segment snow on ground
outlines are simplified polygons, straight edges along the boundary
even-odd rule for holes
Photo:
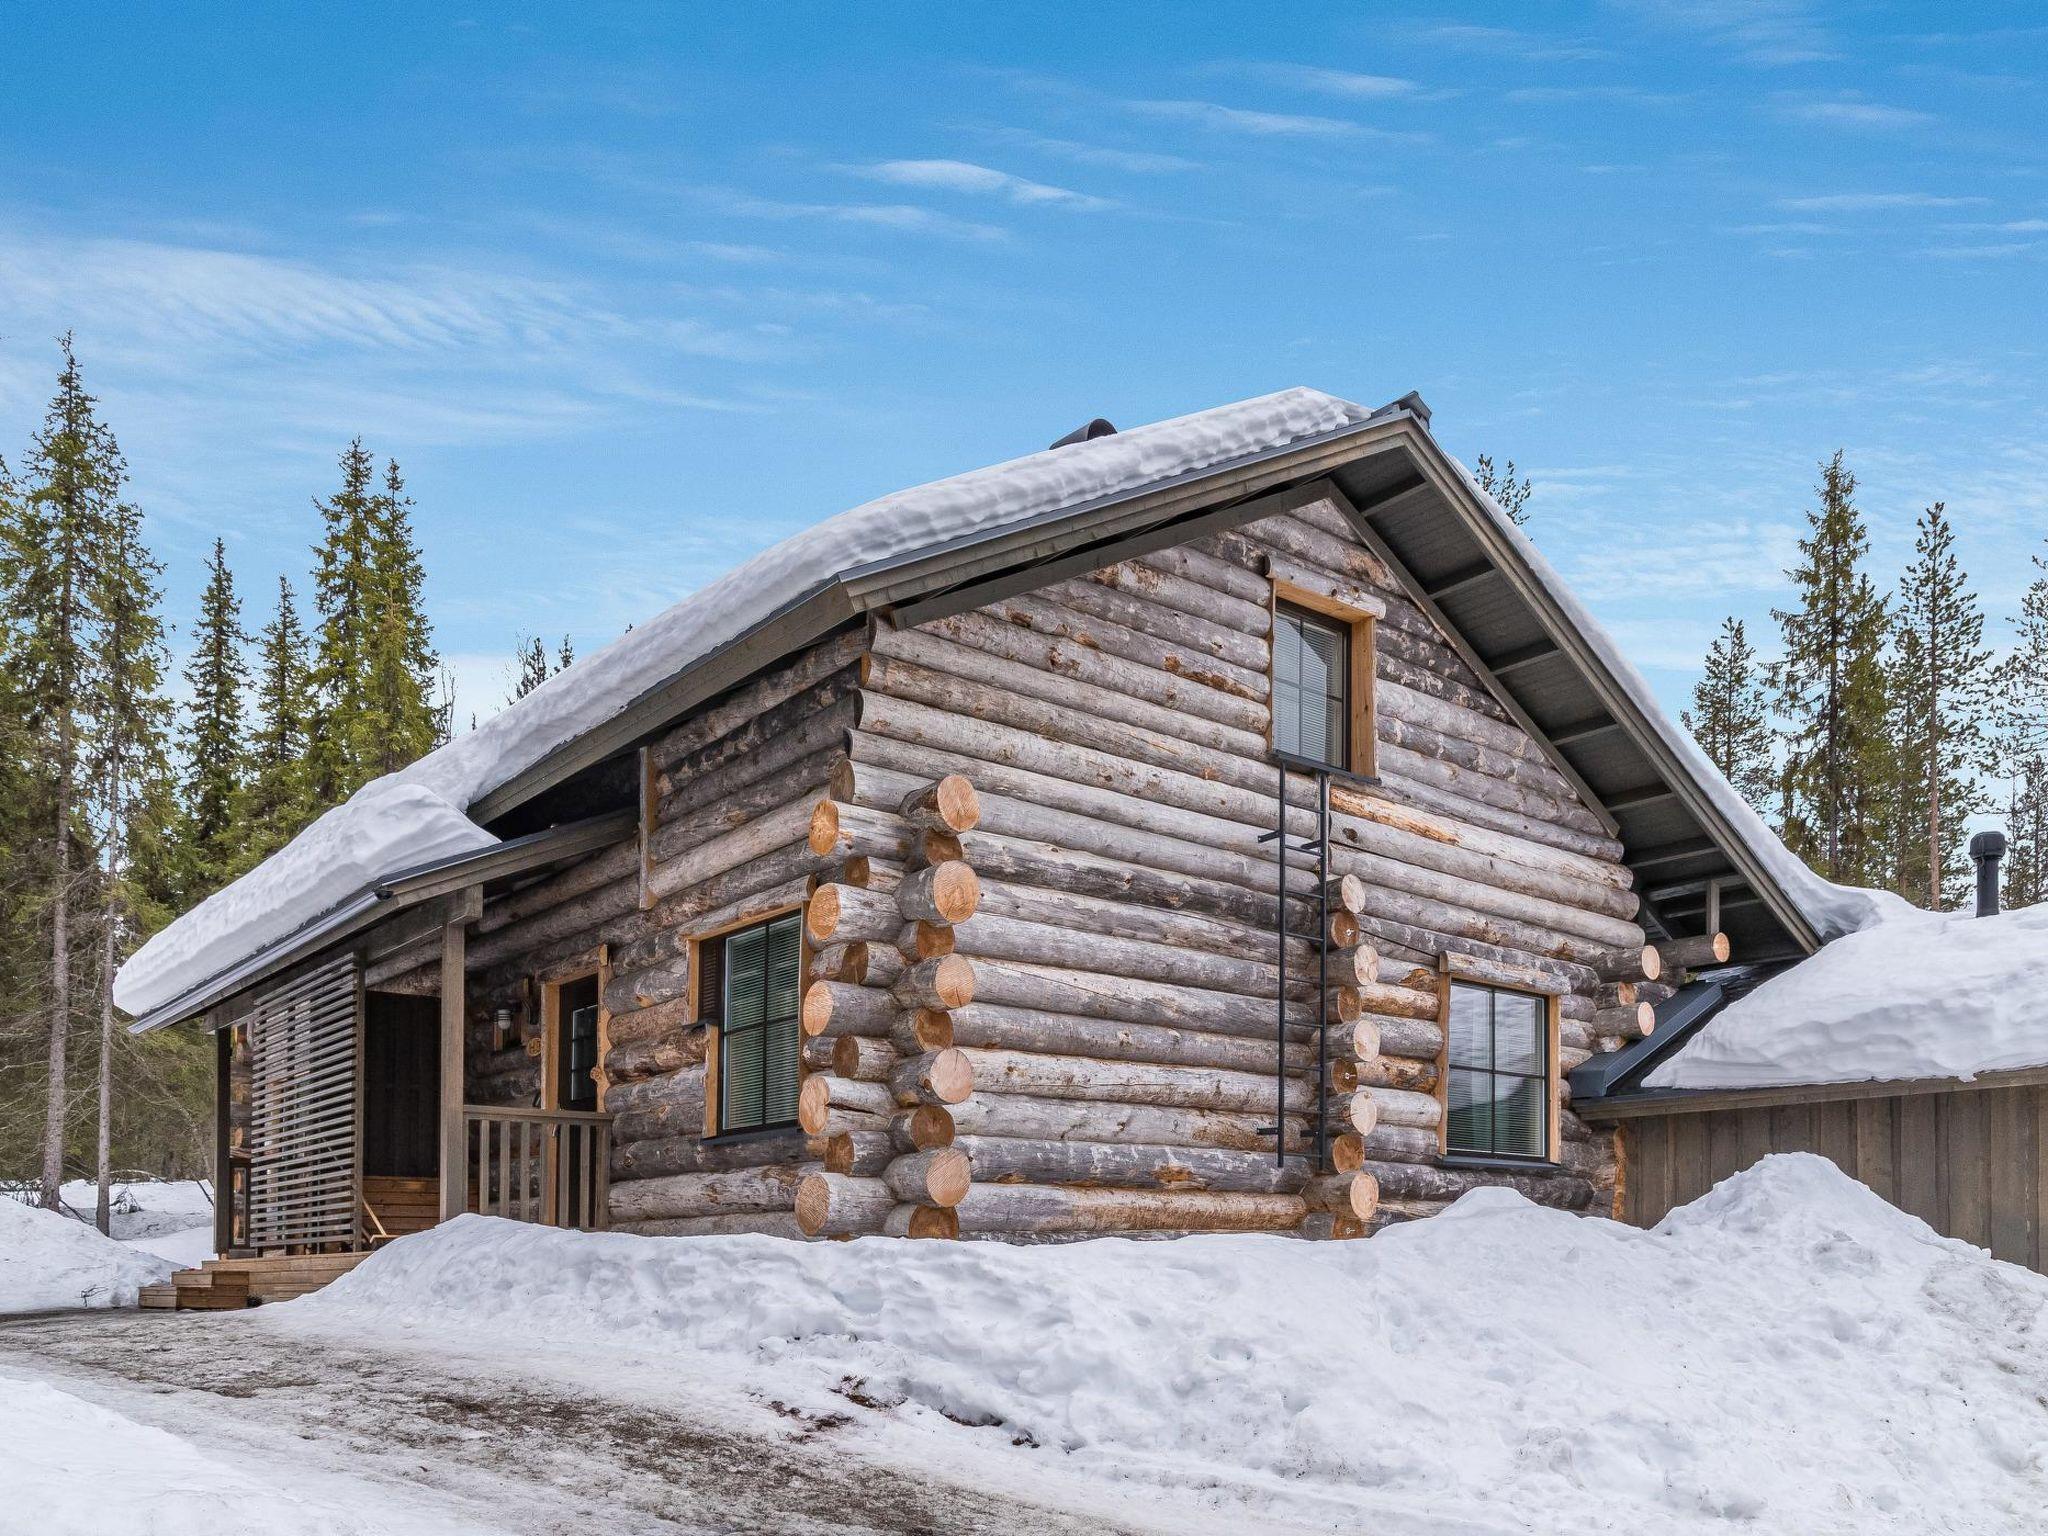
[[[0,1199],[0,1314],[83,1307],[133,1306],[141,1286],[166,1279],[175,1265],[160,1257],[102,1236],[96,1229],[66,1214],[28,1207],[9,1199]]]
[[[1812,1156],[1769,1157],[1648,1232],[1537,1208],[1506,1190],[1472,1194],[1440,1217],[1344,1245],[1230,1236],[1031,1247],[886,1241],[802,1245],[761,1237],[670,1239],[574,1234],[471,1216],[394,1244],[315,1297],[253,1314],[257,1324],[418,1348],[489,1352],[545,1369],[536,1341],[773,1399],[814,1415],[868,1408],[915,1436],[933,1467],[978,1454],[1231,1512],[1344,1529],[1374,1518],[1401,1530],[1471,1521],[1490,1530],[2032,1531],[2048,1491],[2048,1280],[1941,1237]]]
[[[2048,1010],[2041,1001],[2048,982],[2048,904],[1985,917],[1921,912],[1911,908],[1825,946],[1818,954],[1771,978],[1712,1018],[1687,1045],[1644,1077],[1645,1087],[1695,1089],[1960,1076],[2048,1063]]]
[[[1295,388],[1010,461],[898,492],[838,514],[766,550],[537,688],[515,704],[396,774],[374,781],[314,823],[287,847],[153,936],[117,973],[114,996],[122,1009],[136,1015],[160,1006],[400,869],[496,842],[463,814],[474,801],[623,709],[659,683],[840,576],[887,566],[911,554],[1077,509],[1095,501],[1203,471],[1367,421],[1374,411],[1311,389]]]
[[[0,1375],[0,1446],[5,1446],[4,1501],[0,1501],[0,1536],[238,1536],[415,1536],[477,1528],[422,1514],[401,1489],[386,1490],[379,1499],[366,1483],[351,1483],[346,1499],[270,1484],[163,1431],[39,1381]]]
[[[179,1267],[195,1267],[213,1256],[213,1207],[209,1182],[202,1180],[131,1179],[113,1181],[110,1187],[110,1235],[120,1243],[171,1261]],[[97,1189],[92,1180],[71,1180],[59,1187],[63,1206],[90,1221],[96,1209]]]

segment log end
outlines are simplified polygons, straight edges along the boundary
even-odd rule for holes
[[[911,1016],[912,1035],[922,1051],[938,1051],[952,1047],[954,1043],[953,1021],[949,1012],[939,1009],[916,1009]]]
[[[979,880],[970,866],[960,860],[952,860],[935,867],[932,872],[931,897],[934,908],[948,924],[957,924],[970,918],[978,907],[980,896]]]
[[[951,1208],[919,1206],[912,1208],[905,1225],[904,1235],[911,1238],[942,1239],[958,1239],[960,1229],[957,1211]]]
[[[829,1085],[825,1077],[814,1075],[805,1078],[800,1088],[797,1115],[799,1126],[809,1135],[822,1135],[827,1125],[831,1106]]]
[[[830,799],[819,802],[812,812],[806,842],[812,853],[820,858],[830,856],[839,846],[841,828],[838,806]]]
[[[956,1147],[947,1147],[919,1155],[927,1159],[922,1182],[930,1204],[948,1208],[956,1206],[964,1199],[972,1180],[971,1160],[965,1152]]]
[[[948,1047],[931,1055],[925,1074],[933,1096],[942,1104],[958,1104],[970,1097],[973,1090],[973,1070],[968,1057],[957,1048]]]
[[[1362,1062],[1377,1059],[1381,1051],[1381,1034],[1377,1022],[1370,1018],[1360,1018],[1353,1024],[1352,1047],[1353,1055]]]
[[[951,774],[939,780],[933,789],[933,805],[938,818],[946,827],[955,832],[970,831],[978,825],[980,817],[978,796],[971,782],[963,775]]]
[[[952,1115],[940,1106],[920,1105],[909,1111],[904,1124],[904,1129],[912,1145],[921,1150],[952,1146],[957,1130]]]
[[[936,960],[933,973],[933,992],[946,1009],[962,1008],[972,1003],[975,991],[975,973],[973,964],[967,957],[957,954],[948,954]]]
[[[1717,932],[1710,936],[1710,948],[1716,962],[1723,963],[1728,961],[1732,951],[1729,937],[1723,932]]]
[[[800,1007],[800,1027],[806,1037],[816,1037],[823,1034],[829,1026],[834,1007],[832,983],[822,980],[811,982],[804,994]]]
[[[805,907],[806,928],[814,945],[827,943],[840,926],[842,903],[838,888],[832,884],[820,885],[811,895]]]
[[[1662,975],[1663,966],[1662,957],[1653,945],[1644,945],[1641,955],[1641,974],[1644,980],[1655,981]]]

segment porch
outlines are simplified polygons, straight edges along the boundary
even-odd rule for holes
[[[494,848],[393,883],[366,921],[208,1010],[216,1044],[216,1260],[178,1277],[151,1305],[214,1308],[285,1298],[326,1283],[383,1244],[469,1211],[581,1231],[605,1227],[609,1195],[610,1117],[597,1107],[603,951],[580,967],[557,964],[529,979],[530,1008],[511,1010],[479,980],[479,963],[504,962],[487,931],[480,957],[474,935],[491,899],[582,851],[597,835],[580,827]],[[530,1065],[516,1081],[501,1070],[508,1054]]]

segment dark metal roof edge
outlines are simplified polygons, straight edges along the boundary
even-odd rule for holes
[[[1822,942],[1809,920],[1706,793],[1684,758],[1667,744],[1628,689],[1620,683],[1527,562],[1522,553],[1485,512],[1472,485],[1426,428],[1417,435],[1428,445],[1434,461],[1429,465],[1455,494],[1455,504],[1466,509],[1466,520],[1487,555],[1508,579],[1515,592],[1536,611],[1545,631],[1588,679],[1613,719],[1621,723],[1701,826],[1807,954],[1816,953]]]
[[[1687,1042],[1722,1007],[1727,995],[1723,985],[1713,981],[1695,981],[1685,986],[1657,1008],[1654,1032],[1616,1051],[1596,1055],[1568,1073],[1573,1105],[1609,1098],[1623,1090]]]
[[[453,886],[474,884],[539,867],[619,840],[637,825],[636,812],[614,813],[548,829],[486,847],[413,866],[366,887],[240,962],[133,1020],[128,1027],[129,1034],[146,1033],[195,1016],[272,973],[387,916],[424,904]]]

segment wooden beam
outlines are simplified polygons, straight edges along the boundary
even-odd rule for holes
[[[464,1051],[466,1024],[466,939],[468,926],[482,916],[482,887],[472,887],[454,902],[442,931],[440,1001],[440,1219],[446,1221],[463,1212],[467,1204],[468,1163],[464,1114]]]
[[[1424,587],[1424,591],[1435,602],[1462,590],[1499,575],[1498,569],[1491,561],[1483,560],[1455,570]]]
[[[1719,851],[1721,846],[1711,837],[1696,837],[1630,852],[1624,854],[1624,862],[1637,871],[1660,864],[1675,862]]]
[[[1606,803],[1611,811],[1620,811],[1678,798],[1676,791],[1662,781],[1617,792],[1606,797]]]
[[[214,1180],[213,1244],[216,1256],[225,1255],[232,1245],[233,1189],[231,1122],[232,1024],[222,1024],[214,1029],[215,1055],[215,1111],[213,1164]]]
[[[1573,722],[1548,733],[1548,737],[1552,744],[1561,748],[1604,734],[1621,729],[1619,722],[1605,714]]]
[[[1495,677],[1505,677],[1517,671],[1561,654],[1560,648],[1552,642],[1546,640],[1526,645],[1505,653],[1498,659],[1487,664]]]

